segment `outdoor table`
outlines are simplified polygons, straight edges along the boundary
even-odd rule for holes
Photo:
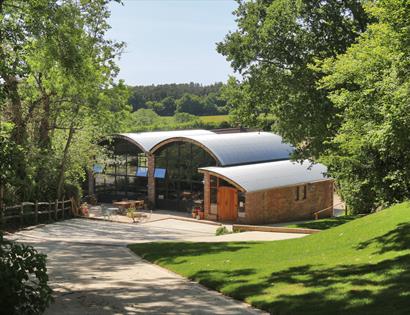
[[[144,205],[144,201],[142,200],[122,200],[124,201],[119,201],[113,202],[113,205],[119,207],[123,209],[127,209],[132,207],[136,208]]]

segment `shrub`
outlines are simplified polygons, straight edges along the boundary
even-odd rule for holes
[[[231,234],[231,232],[225,227],[227,226],[222,226],[218,227],[215,233],[216,236],[218,236],[226,234]]]
[[[52,291],[48,284],[48,278],[46,264],[46,255],[40,254],[32,247],[5,241],[0,232],[0,312],[3,314],[15,315],[34,314],[42,314],[45,310],[52,300],[51,295]]]

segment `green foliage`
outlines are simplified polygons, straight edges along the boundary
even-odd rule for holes
[[[0,233],[0,308],[2,314],[17,315],[23,315],[42,314],[50,303],[52,299],[51,294],[52,291],[48,285],[48,280],[46,264],[46,255],[40,254],[32,247],[5,241]]]
[[[171,116],[178,112],[184,112],[196,115],[210,115],[226,113],[226,101],[220,97],[220,90],[223,85],[220,83],[204,86],[193,83],[188,84],[172,84],[145,86],[138,86],[131,88],[132,94],[130,98],[130,102],[133,106],[133,110],[135,111],[141,108],[146,108],[154,110],[158,115],[165,116]]]
[[[176,111],[179,112],[183,112],[188,113],[193,115],[197,115],[199,113],[203,111],[203,104],[201,98],[195,95],[189,94],[184,94],[181,98],[176,101]]]
[[[175,121],[175,122],[180,123],[185,123],[199,120],[199,118],[197,116],[189,114],[190,113],[182,112],[178,112],[180,113],[176,113],[174,117]]]
[[[342,314],[409,314],[410,272],[408,266],[410,262],[410,203],[404,203],[393,207],[318,233],[301,238],[270,242],[241,242],[207,243],[171,242],[136,244],[130,245],[131,250],[140,256],[231,297],[245,301],[272,314],[315,314],[330,314],[336,312]]]
[[[118,126],[117,132],[137,132],[161,130],[189,129],[198,128],[204,129],[227,128],[231,126],[228,116],[224,115],[212,116],[197,116],[186,113],[185,112],[177,113],[173,116],[169,117],[160,116],[150,109],[140,109],[133,113],[125,112],[121,118],[121,126]]]
[[[118,71],[114,61],[121,52],[123,44],[106,39],[105,34],[109,27],[107,20],[109,16],[108,1],[41,0],[37,1],[0,1],[0,60],[0,92],[1,122],[13,123],[8,141],[14,145],[3,146],[16,148],[17,152],[3,153],[13,160],[13,174],[6,179],[6,200],[17,200],[24,201],[38,199],[45,200],[61,198],[64,193],[65,184],[71,184],[78,187],[98,150],[97,142],[102,135],[121,127],[121,118],[129,108],[127,101],[129,97],[129,90],[122,82],[114,83],[114,78]]]
[[[309,67],[316,60],[334,56],[345,51],[365,29],[367,24],[367,16],[362,7],[361,1],[342,1],[332,0],[320,1],[286,0],[268,1],[256,0],[254,1],[239,1],[239,7],[235,12],[238,30],[227,34],[223,42],[218,44],[218,51],[225,56],[234,69],[243,75],[243,79],[239,82],[231,78],[224,94],[227,98],[228,106],[234,109],[234,121],[246,127],[256,127],[275,131],[282,135],[284,139],[299,148],[298,155],[311,158],[317,156],[324,150],[324,140],[333,135],[338,127],[337,110],[327,98],[326,91],[316,89],[316,83],[322,75]]]
[[[409,73],[410,27],[409,20],[410,10],[407,2],[396,0],[368,2],[356,1],[281,1],[241,1],[237,13],[239,30],[228,34],[224,42],[219,44],[218,49],[245,78],[241,81],[231,78],[222,93],[231,108],[235,122],[247,126],[257,126],[264,129],[273,129],[297,147],[295,158],[308,158],[321,161],[328,166],[329,174],[336,179],[342,196],[352,213],[367,213],[410,198],[410,164],[408,128],[410,124],[409,95],[410,88]]]
[[[233,233],[229,231],[226,227],[227,226],[221,226],[217,228],[215,234],[217,236],[228,234]]]
[[[409,74],[410,38],[410,7],[401,1],[381,1],[368,6],[368,10],[376,22],[370,25],[367,31],[359,38],[358,42],[350,47],[346,53],[319,64],[320,70],[328,74],[320,82],[320,88],[329,92],[329,97],[339,113],[340,126],[335,136],[328,140],[328,148],[322,155],[321,160],[328,165],[330,174],[337,178],[343,198],[345,199],[353,212],[368,212],[410,198],[410,140],[408,133],[410,122],[410,78]]]

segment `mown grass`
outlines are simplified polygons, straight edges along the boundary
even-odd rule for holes
[[[313,229],[324,230],[338,226],[344,224],[360,217],[361,216],[353,215],[343,215],[343,216],[328,218],[309,221],[296,223],[292,224],[286,225],[286,227],[297,228],[308,228]]]
[[[410,314],[410,203],[404,203],[388,209],[300,239],[271,242],[217,243],[191,243],[187,242],[134,244],[130,246],[133,251],[148,260],[237,299],[243,300],[257,307],[275,314]]]

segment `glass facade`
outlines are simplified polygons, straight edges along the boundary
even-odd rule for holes
[[[193,200],[199,200],[203,199],[203,175],[198,172],[198,167],[211,166],[216,166],[217,164],[214,158],[207,152],[199,146],[195,144],[187,142],[172,142],[159,149],[155,154],[155,167],[165,169],[165,178],[155,178],[156,186],[156,202],[157,208],[169,209],[185,211],[191,211]]]
[[[99,201],[108,202],[114,200],[119,200],[124,198],[131,199],[144,199],[147,194],[147,176],[137,176],[137,170],[147,168],[147,156],[143,153],[130,154],[114,155],[104,162],[103,173],[95,175],[95,191]]]

